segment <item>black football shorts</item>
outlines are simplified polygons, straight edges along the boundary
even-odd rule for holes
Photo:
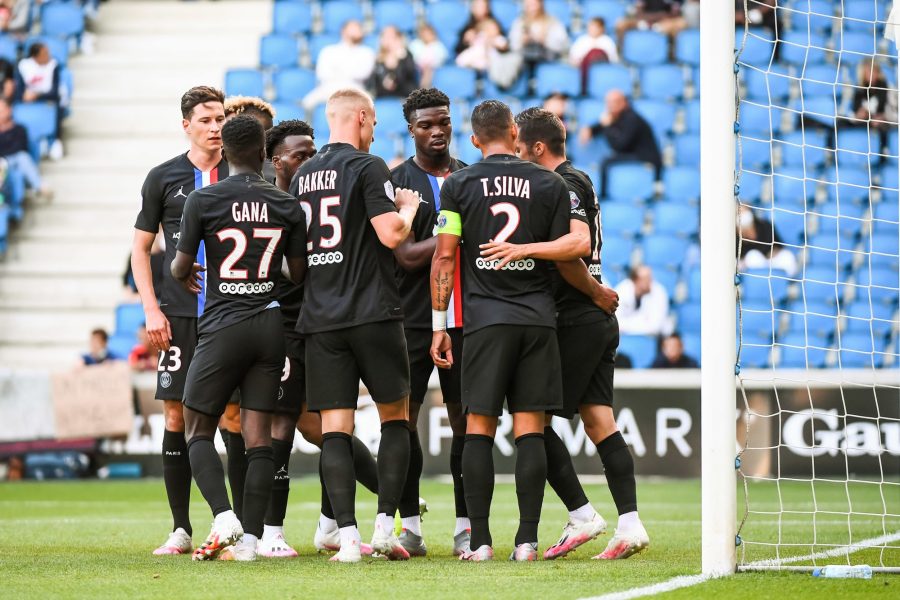
[[[186,378],[197,344],[198,336],[197,327],[198,319],[194,317],[168,317],[172,334],[170,349],[166,352],[159,352],[158,362],[156,399],[181,401],[184,396]]]
[[[276,413],[289,416],[296,420],[300,416],[305,399],[306,390],[305,379],[305,348],[304,339],[293,332],[286,332],[285,336],[286,350],[286,356],[275,408]]]
[[[619,326],[615,316],[605,315],[600,322],[558,328],[557,335],[562,367],[563,397],[563,408],[553,414],[570,420],[583,404],[612,406],[615,357],[619,342]]]
[[[263,310],[246,319],[227,327],[201,336],[187,378],[184,401],[185,406],[199,412],[216,417],[221,416],[230,397],[235,389],[240,389],[240,408],[265,412],[275,412],[279,388],[285,360],[285,340],[281,314],[278,308]]]
[[[409,358],[410,374],[410,402],[423,403],[427,392],[428,384],[432,372],[435,366],[430,354],[430,348],[432,340],[432,331],[424,329],[405,329],[405,333]],[[437,369],[444,403],[461,403],[461,374],[462,368],[463,334],[462,328],[454,328],[448,330],[451,340],[454,362],[451,369]]]
[[[410,375],[406,343],[401,320],[393,320],[360,325],[348,328],[306,335],[306,392],[308,409],[312,411],[335,409],[356,408],[359,395],[359,384],[360,378],[376,403],[391,403],[402,399],[410,394]]]
[[[501,416],[505,398],[510,413],[521,412],[554,411],[562,408],[562,391],[560,359],[555,330],[550,327],[510,325],[492,325],[465,335],[465,351],[462,367],[462,402],[466,413],[494,416]]]

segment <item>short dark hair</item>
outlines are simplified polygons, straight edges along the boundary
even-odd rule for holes
[[[275,155],[275,151],[279,146],[283,144],[286,138],[292,136],[301,136],[306,135],[314,139],[314,130],[309,124],[301,120],[285,120],[274,126],[266,132],[266,154],[270,158]]]
[[[47,47],[43,42],[33,42],[29,47],[27,53],[27,58],[32,58],[36,57],[41,50]]]
[[[477,105],[472,112],[471,123],[473,134],[482,142],[496,141],[509,133],[513,118],[512,113],[508,105],[498,100],[486,100]]]
[[[97,336],[101,338],[104,342],[104,343],[108,342],[108,334],[105,329],[101,328],[96,328],[91,331],[91,336]]]
[[[521,112],[516,116],[515,121],[519,129],[518,136],[527,146],[532,146],[538,142],[543,142],[552,154],[559,156],[565,156],[566,150],[566,132],[565,127],[559,117],[544,108],[532,107]]]
[[[402,107],[404,116],[407,122],[411,124],[414,113],[420,109],[446,106],[450,108],[450,99],[445,93],[436,88],[419,88],[410,93],[404,102]]]
[[[196,106],[208,102],[218,102],[224,104],[225,97],[223,92],[219,89],[208,86],[196,86],[185,92],[181,99],[181,111],[184,119],[190,119],[191,116]]]
[[[265,145],[265,131],[261,123],[254,117],[247,115],[240,115],[225,123],[222,129],[222,139],[225,152],[228,157],[236,162],[251,162],[255,156]]]
[[[591,17],[590,22],[596,22],[598,23],[605,28],[606,26],[606,22],[604,18],[600,16],[596,16],[592,18]]]

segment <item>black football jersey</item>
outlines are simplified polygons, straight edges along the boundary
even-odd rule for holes
[[[602,244],[602,235],[598,202],[592,183],[588,175],[572,166],[571,162],[567,161],[556,167],[555,172],[562,176],[568,187],[571,208],[570,217],[587,223],[589,228],[591,254],[583,259],[592,277],[601,283],[601,270],[600,251]],[[586,296],[565,282],[557,272],[556,298],[559,323],[566,325],[585,324],[605,318],[605,314]]]
[[[232,175],[213,187],[192,192],[185,204],[178,246],[178,251],[195,255],[202,241],[206,245],[207,269],[205,274],[207,293],[206,308],[198,323],[201,334],[218,330],[243,320],[266,308],[278,306],[276,286],[282,277],[281,268],[284,256],[293,257],[304,256],[306,252],[306,221],[302,210],[294,198],[254,174]]]
[[[514,261],[501,270],[494,269],[498,262],[481,258],[479,246],[491,240],[522,244],[555,240],[569,231],[570,205],[568,190],[564,181],[560,176],[540,166],[509,155],[492,155],[473,165],[453,173],[444,184],[441,193],[442,208],[439,220],[439,232],[444,230],[449,219],[445,212],[457,213],[461,221],[462,261],[465,271],[464,304],[466,315],[465,330],[467,334],[484,327],[499,324],[556,326],[556,314],[551,273],[548,262],[532,259]]]
[[[411,234],[416,242],[433,237],[440,207],[440,190],[446,178],[453,172],[465,167],[466,164],[452,157],[447,173],[441,177],[434,176],[420,168],[412,156],[390,172],[394,186],[410,189],[419,192],[421,198],[419,207],[412,226]],[[408,328],[431,329],[430,263],[416,272],[410,272],[397,266],[396,272],[404,318],[404,325]],[[448,328],[463,327],[462,295],[461,288],[462,269],[458,267],[448,309]]]
[[[298,199],[307,217],[309,239],[304,299],[297,330],[304,334],[347,328],[363,324],[403,318],[394,270],[395,264],[392,252],[379,241],[370,219],[385,213],[397,211],[394,201],[394,190],[389,170],[381,158],[358,150],[349,143],[326,144],[316,155],[302,164],[292,180],[290,190]]]
[[[136,219],[135,228],[155,234],[162,225],[165,242],[165,252],[162,289],[156,291],[160,299],[160,308],[166,316],[197,317],[203,313],[205,301],[205,290],[198,297],[188,292],[171,277],[170,266],[175,256],[184,204],[188,196],[192,191],[215,183],[228,176],[228,166],[224,159],[211,171],[204,172],[193,165],[185,152],[157,166],[148,173],[142,188],[142,207]],[[205,253],[203,247],[197,253],[197,262],[205,265]]]

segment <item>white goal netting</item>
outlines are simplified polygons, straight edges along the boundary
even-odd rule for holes
[[[737,103],[735,193],[739,214],[736,282],[738,286],[738,391],[743,400],[738,423],[739,450],[738,569],[803,568],[839,563],[900,570],[900,327],[897,320],[900,279],[898,212],[898,55],[895,43],[884,37],[900,14],[892,16],[890,0],[746,0],[737,7],[736,34]]]

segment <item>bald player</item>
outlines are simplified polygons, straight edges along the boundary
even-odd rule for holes
[[[410,440],[408,427],[410,378],[400,296],[395,277],[392,251],[408,237],[419,203],[419,195],[407,189],[395,190],[385,161],[368,153],[374,138],[376,115],[372,98],[360,90],[343,89],[331,95],[325,109],[331,135],[328,144],[300,167],[290,187],[306,212],[309,229],[308,270],[303,305],[297,328],[306,340],[307,390],[308,409],[321,413],[323,435],[321,468],[340,533],[341,549],[331,560],[339,562],[359,562],[361,541],[355,516],[355,482],[352,437],[360,378],[376,403],[381,423],[378,470],[378,510],[372,544],[374,550],[396,561],[410,558],[393,531],[393,522],[408,471]]]

